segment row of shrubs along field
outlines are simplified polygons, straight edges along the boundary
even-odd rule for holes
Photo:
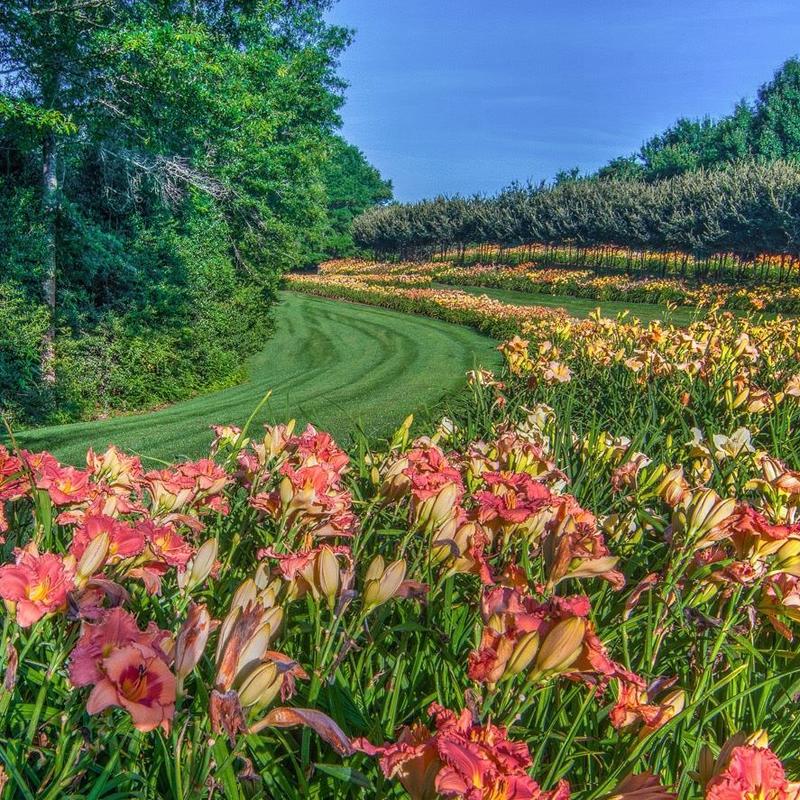
[[[651,275],[777,282],[796,280],[800,241],[800,167],[789,160],[767,163],[741,162],[710,169],[697,170],[656,181],[609,179],[572,179],[552,185],[513,185],[494,196],[448,197],[370,208],[353,221],[353,235],[359,246],[378,257],[408,259],[454,258],[462,264],[490,259],[512,262],[536,257],[548,265],[559,262],[605,270]]]
[[[346,453],[326,433],[279,424],[260,431],[220,426],[208,458],[150,470],[115,448],[87,455],[85,470],[63,466],[46,453],[0,452],[5,565],[0,568],[0,593],[6,604],[0,651],[0,750],[5,797],[334,797],[453,797],[480,800],[627,798],[631,800],[793,798],[797,794],[800,661],[793,640],[800,617],[799,322],[782,320],[759,323],[722,313],[680,329],[529,309],[515,316],[485,300],[449,291],[384,286],[351,280],[338,295],[519,333],[500,345],[506,364],[497,375],[477,368],[439,427],[411,432],[410,419],[385,443],[360,442]],[[334,294],[335,276],[296,278],[295,290]]]

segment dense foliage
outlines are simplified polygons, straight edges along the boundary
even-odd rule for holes
[[[439,426],[414,432],[409,418],[387,442],[360,441],[346,453],[325,433],[288,424],[256,429],[218,426],[210,457],[151,470],[115,448],[87,455],[85,469],[62,466],[50,454],[0,450],[0,521],[3,531],[0,595],[7,604],[0,644],[0,797],[9,798],[288,799],[361,797],[480,800],[794,800],[797,796],[800,662],[792,644],[800,618],[800,385],[797,320],[761,322],[719,314],[685,328],[603,319],[576,320],[532,307],[522,313],[449,291],[405,288],[400,277],[377,271],[383,283],[361,282],[362,299],[518,333],[500,346],[506,364],[499,374],[476,368],[467,391]],[[293,276],[294,285],[315,292],[315,276]]]
[[[100,0],[86,4],[65,0],[11,1],[0,6],[0,121],[0,263],[2,316],[39,337],[4,337],[0,354],[0,404],[21,420],[65,419],[168,401],[240,379],[243,359],[270,333],[269,308],[281,272],[314,259],[342,223],[328,208],[363,208],[389,191],[359,153],[334,136],[343,85],[336,73],[336,60],[350,33],[323,22],[326,0],[244,0],[232,3],[137,0]]]
[[[340,258],[353,255],[357,250],[352,236],[352,220],[368,208],[385,203],[392,199],[392,182],[384,180],[376,169],[366,161],[363,153],[340,137],[334,137],[331,142],[331,152],[322,169],[322,178],[326,189],[327,205],[327,225],[321,247],[323,256]]]
[[[712,170],[701,169],[657,182],[618,180],[583,180],[563,182],[553,186],[513,186],[494,197],[443,198],[370,209],[353,221],[354,239],[363,247],[383,255],[423,256],[456,248],[463,252],[471,243],[490,242],[509,247],[527,243],[574,246],[582,250],[604,244],[630,249],[627,267],[637,266],[632,252],[685,253],[679,269],[703,276],[711,254],[730,253],[736,257],[716,264],[734,273],[740,272],[761,253],[800,254],[800,165],[778,160],[768,163],[743,162]]]
[[[794,58],[789,60],[777,71],[772,80],[761,87],[754,102],[740,101],[730,114],[718,120],[707,118],[696,120],[682,118],[664,132],[649,139],[635,156],[616,158],[597,172],[598,178],[613,178],[657,180],[701,168],[706,168],[747,159],[768,160],[783,159],[796,160],[800,158],[800,60]],[[573,173],[566,173],[563,178],[575,177]]]

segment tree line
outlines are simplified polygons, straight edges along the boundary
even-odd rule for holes
[[[771,80],[760,87],[753,101],[740,100],[730,114],[717,119],[706,117],[698,119],[681,118],[664,131],[648,139],[635,154],[614,159],[595,173],[596,177],[647,180],[658,180],[700,168],[750,159],[760,160],[793,159],[800,157],[800,60],[793,58],[786,61],[776,72]],[[568,179],[580,175],[580,170],[562,172],[560,177]]]
[[[349,220],[368,205],[391,197],[391,187],[357,150],[337,136],[344,85],[337,72],[337,59],[350,40],[350,31],[325,22],[329,0],[4,0],[0,5],[0,325],[19,334],[0,340],[0,407],[22,421],[59,420],[171,400],[239,378],[243,356],[260,347],[270,330],[269,307],[282,272],[311,262],[326,253],[347,255]]]
[[[617,179],[564,181],[555,185],[514,185],[492,197],[446,197],[369,209],[353,221],[353,236],[360,246],[381,257],[426,258],[455,249],[462,254],[472,245],[489,242],[507,248],[530,244],[586,249],[607,246],[626,248],[631,252],[629,267],[636,267],[635,254],[648,251],[665,254],[679,251],[695,258],[682,261],[682,268],[700,277],[710,269],[710,256],[725,253],[734,257],[718,261],[741,273],[760,253],[800,256],[800,165],[782,160],[769,163],[740,162],[713,169],[699,169],[656,182]]]
[[[759,252],[786,257],[773,275],[782,279],[793,272],[780,266],[797,253],[797,164],[800,160],[800,62],[796,57],[785,62],[770,81],[760,88],[753,103],[741,100],[730,114],[718,120],[681,118],[665,131],[648,139],[635,155],[616,158],[593,174],[583,175],[578,168],[558,172],[551,184],[513,185],[493,197],[446,197],[370,211],[355,221],[352,232],[359,245],[382,256],[424,257],[434,252],[455,249],[461,257],[470,245],[490,243],[501,247],[477,253],[478,258],[510,262],[516,257],[504,248],[537,244],[546,248],[536,256],[545,263],[563,263],[564,252],[550,253],[550,248],[566,248],[573,263],[607,269],[620,266],[619,253],[609,254],[611,246],[628,251],[621,261],[628,270],[654,271],[736,278],[754,274],[748,266]],[[766,270],[770,262],[759,259],[759,274]],[[669,251],[679,251],[684,257],[668,257]]]

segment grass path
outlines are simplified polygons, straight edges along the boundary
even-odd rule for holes
[[[17,441],[28,449],[47,449],[66,463],[82,463],[88,446],[103,450],[111,442],[129,451],[170,461],[183,457],[197,457],[206,452],[212,436],[209,426],[214,423],[243,424],[269,388],[274,392],[254,424],[254,432],[266,421],[285,421],[295,416],[300,424],[310,421],[343,440],[360,426],[369,434],[389,433],[410,412],[423,412],[464,385],[464,373],[478,362],[490,367],[500,361],[493,341],[468,328],[378,308],[283,292],[276,313],[277,332],[248,364],[250,380],[239,386],[185,401],[154,412],[19,432]]]

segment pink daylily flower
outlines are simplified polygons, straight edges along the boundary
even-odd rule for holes
[[[176,679],[160,655],[153,649],[141,644],[132,644],[113,651],[103,662],[104,676],[94,687],[87,702],[87,712],[92,716],[112,706],[120,706],[130,713],[135,728],[146,733],[160,726],[168,733],[175,710]]]
[[[62,609],[66,606],[67,594],[73,587],[74,573],[74,566],[54,553],[46,553],[39,555],[33,544],[16,551],[16,563],[0,567],[0,597],[16,604],[16,621],[22,627],[29,627],[47,614]]]

